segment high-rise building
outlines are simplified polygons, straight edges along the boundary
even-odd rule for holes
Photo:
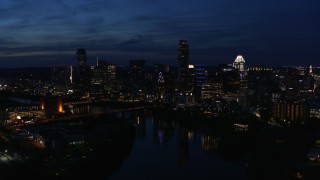
[[[242,55],[238,55],[235,60],[233,64],[233,66],[234,68],[239,70],[240,74],[240,76],[241,78],[245,76],[246,74],[247,76],[247,69],[245,63],[245,61]]]
[[[306,118],[310,116],[309,114],[310,112],[306,104],[307,103],[289,102],[283,102],[279,103],[274,103],[273,106],[273,117],[275,120],[284,122],[288,121],[295,122],[299,121],[302,122],[306,120]]]
[[[159,94],[159,86],[162,91],[164,96],[163,97],[170,94],[174,92],[176,87],[175,74],[176,74],[174,70],[177,67],[170,67],[169,65],[165,64],[156,64],[155,63],[154,68],[153,72],[154,74],[153,78],[155,83],[156,81],[156,87],[155,91],[158,91]],[[161,71],[161,75],[160,77],[160,73]],[[160,78],[160,82],[159,84],[159,80]]]
[[[206,65],[202,64],[198,64],[194,65],[194,88],[193,90],[196,96],[197,99],[198,97],[198,101],[201,97],[202,91],[203,90],[202,86],[203,86],[206,80],[207,73],[206,70]]]
[[[240,84],[239,91],[239,95],[245,96],[247,93],[247,68],[245,62],[245,61],[242,55],[238,55],[235,60],[233,64],[233,67],[239,71],[240,78],[239,82]],[[245,104],[247,103],[242,103]]]
[[[88,66],[80,66],[79,68],[78,66],[76,73],[77,71],[77,80],[76,82],[78,89],[79,90],[83,92],[89,92],[90,88],[91,76],[91,68]]]
[[[96,63],[96,67],[106,67],[108,65],[107,61],[101,60],[97,57]]]
[[[87,66],[87,62],[86,49],[78,49],[76,53],[78,64],[78,66]]]
[[[70,71],[69,76],[70,84],[73,84],[73,68],[71,64],[69,67],[69,73]]]
[[[126,85],[128,89],[127,89],[129,93],[128,94],[129,99],[133,101],[138,101],[145,100],[144,97],[144,96],[146,93],[146,77],[145,60],[130,60],[129,63],[129,70],[128,74],[129,76],[127,80],[126,79],[127,83]]]
[[[106,76],[106,70],[103,68],[96,66],[91,66],[91,82],[90,87],[91,85],[90,91],[94,93],[101,92],[102,92],[104,84],[104,83]]]
[[[76,80],[75,80],[78,90],[84,92],[89,92],[90,88],[91,74],[91,70],[89,66],[87,65],[87,61],[86,50],[84,49],[78,49],[76,53],[76,57],[78,62],[78,65],[77,69],[75,69]]]
[[[157,94],[159,100],[163,99],[164,98],[165,90],[165,82],[164,77],[161,71],[160,71],[158,75],[157,82],[158,91]]]
[[[309,70],[309,74],[312,74],[313,73],[313,69],[312,65],[310,65]]]
[[[69,66],[65,67],[57,67],[53,66],[51,70],[51,80],[54,86],[55,92],[53,93],[66,93],[69,88],[70,87],[71,87],[70,75],[72,72]]]
[[[178,54],[177,58],[178,70],[178,83],[179,81],[178,89],[181,91],[189,91],[190,89],[190,81],[189,62],[189,46],[186,40],[179,40],[178,47]]]
[[[129,78],[130,82],[135,84],[136,85],[140,85],[140,86],[144,84],[145,80],[145,60],[130,60],[129,63],[129,74],[130,74]]]
[[[99,92],[106,91],[111,92],[115,90],[116,80],[116,66],[113,64],[108,64],[107,61],[101,60],[97,58],[96,65],[97,66],[91,66],[91,92]]]

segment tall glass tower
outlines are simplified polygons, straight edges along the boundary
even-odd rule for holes
[[[190,84],[189,86],[190,81],[189,62],[189,46],[186,40],[179,40],[178,45],[178,54],[177,58],[178,70],[178,76],[179,90],[182,91],[186,91],[190,90]]]
[[[76,75],[76,82],[78,90],[82,91],[83,92],[89,92],[90,88],[91,74],[91,70],[89,66],[87,65],[87,61],[86,50],[84,49],[77,49],[76,56],[78,62],[78,66],[75,73]]]
[[[78,49],[76,53],[78,64],[80,66],[86,66],[87,64],[87,62],[86,49]]]

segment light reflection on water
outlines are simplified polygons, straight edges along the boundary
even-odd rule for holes
[[[183,127],[179,127],[177,123],[166,121],[156,120],[152,117],[148,117],[146,118],[139,118],[139,124],[135,122],[136,130],[136,139],[132,150],[128,158],[123,163],[119,171],[112,176],[111,179],[126,179],[130,178],[139,179],[246,179],[245,161],[241,160],[231,161],[227,161],[220,157],[216,150],[218,145],[219,137],[215,137],[200,130],[194,130]]]
[[[83,148],[92,149],[101,151],[101,154],[96,153],[91,157],[90,152],[85,151],[82,157],[94,159],[94,161],[98,167],[97,158],[104,162],[104,166],[98,166],[102,169],[97,169],[93,168],[88,174],[100,172],[103,180],[111,175],[111,179],[127,179],[131,178],[138,179],[248,179],[247,176],[259,179],[266,177],[265,179],[275,179],[272,177],[285,177],[304,174],[304,168],[295,169],[299,162],[299,156],[303,157],[298,147],[305,147],[300,143],[296,143],[286,146],[284,144],[274,143],[274,139],[269,136],[278,134],[268,134],[258,133],[251,136],[251,142],[247,134],[242,132],[228,133],[209,125],[198,124],[196,127],[180,123],[183,121],[177,121],[165,119],[161,119],[151,116],[145,117],[137,112],[131,112],[130,118],[112,118],[108,116],[72,122],[59,122],[42,126],[29,127],[30,132],[38,132],[45,135],[49,130],[58,134],[59,129],[68,125],[72,127],[78,127],[85,133],[80,135],[91,139],[89,145]],[[14,150],[20,150],[10,146],[6,146],[5,138],[3,138],[0,154],[6,162],[12,157],[23,160],[24,154],[28,154],[28,151],[20,156],[15,156]],[[86,109],[98,112],[109,111],[107,109],[91,107]],[[68,157],[76,157],[72,160],[78,160],[77,151],[74,153],[68,151]],[[66,161],[63,159],[62,163],[53,161],[52,165],[64,165]],[[105,155],[105,159],[94,156],[102,154]],[[44,162],[42,159],[34,158],[40,162]],[[77,169],[77,173],[85,172]],[[117,157],[112,162],[111,157]],[[71,150],[67,146],[64,150]],[[50,168],[43,170],[52,170],[51,165]],[[51,136],[56,139],[59,136]],[[288,152],[294,152],[291,156]],[[11,169],[16,171],[16,167]],[[85,164],[84,168],[90,163]],[[104,146],[105,142],[108,146]],[[32,154],[40,154],[36,152]]]

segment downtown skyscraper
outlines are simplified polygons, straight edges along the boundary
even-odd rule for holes
[[[76,69],[76,81],[77,89],[82,92],[89,92],[90,90],[90,85],[91,75],[90,68],[87,64],[87,60],[86,49],[77,49],[76,56],[78,64],[78,66]]]
[[[178,73],[178,87],[179,91],[189,91],[190,89],[190,80],[189,63],[189,46],[186,40],[179,40],[178,45],[178,50],[177,48],[178,53],[177,57]]]
[[[86,66],[87,64],[87,60],[86,49],[77,49],[76,55],[78,63],[78,66]]]

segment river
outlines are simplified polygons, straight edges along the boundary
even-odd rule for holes
[[[294,175],[298,175],[306,169],[304,165],[307,146],[303,132],[294,130],[274,129],[263,128],[256,132],[237,132],[214,127],[211,123],[195,123],[191,125],[181,120],[157,115],[149,112],[135,111],[137,112],[127,112],[127,116],[119,118],[106,115],[90,119],[78,119],[71,122],[55,122],[47,124],[31,126],[26,129],[32,134],[36,134],[45,141],[45,149],[31,151],[28,147],[24,150],[24,145],[17,144],[14,137],[2,138],[0,153],[4,159],[8,157],[18,157],[19,163],[12,162],[10,166],[7,166],[8,162],[1,164],[1,169],[8,169],[3,177],[14,178],[38,178],[41,171],[41,177],[75,178],[93,174],[101,179],[109,179],[113,180],[122,179],[235,179],[239,180],[250,179],[293,179]],[[73,107],[73,111],[79,113],[106,112],[111,108],[85,105],[86,106]],[[17,170],[21,170],[20,174],[12,173]],[[318,166],[312,173],[318,172]],[[198,122],[195,118],[192,122]]]
[[[168,121],[156,120],[152,117],[141,118],[137,117],[135,120],[136,136],[134,145],[128,158],[123,163],[119,171],[114,174],[110,179],[128,179],[132,178],[137,179],[240,179],[246,179],[246,164],[244,160],[228,160],[219,155],[219,137],[215,137],[204,131],[200,130],[195,131],[179,126],[180,125],[172,121]]]

